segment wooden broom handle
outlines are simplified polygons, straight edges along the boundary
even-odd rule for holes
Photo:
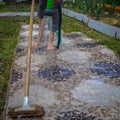
[[[29,95],[29,90],[30,76],[30,70],[31,56],[31,52],[32,46],[31,48],[32,44],[32,36],[33,24],[34,10],[35,0],[32,0],[31,10],[30,21],[29,31],[28,40],[27,56],[26,65],[26,72],[25,83],[24,96],[24,97],[28,97]]]

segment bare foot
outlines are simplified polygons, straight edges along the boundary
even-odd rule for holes
[[[48,46],[47,49],[48,51],[55,50],[55,47],[53,46]]]
[[[37,47],[41,41],[42,42],[43,42],[43,38],[39,39],[36,43],[35,41],[32,45],[32,47]],[[38,43],[38,41],[39,41],[39,42]]]
[[[39,44],[39,42],[34,42],[32,45],[32,47],[37,47]]]

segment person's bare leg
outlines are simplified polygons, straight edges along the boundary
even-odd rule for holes
[[[43,39],[44,34],[44,30],[45,22],[44,18],[42,19],[39,18],[39,40],[40,42],[43,41],[44,37]]]
[[[50,31],[48,38],[47,50],[52,50],[56,48],[53,46],[54,33],[54,31]]]
[[[43,19],[39,18],[38,20],[39,28],[39,37],[37,42],[34,42],[32,46],[34,47],[38,46],[38,45],[42,40],[43,42],[43,30],[44,28],[43,29],[44,25],[43,21],[44,23]]]

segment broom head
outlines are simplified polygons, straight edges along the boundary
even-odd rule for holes
[[[36,106],[32,106],[28,109],[20,108],[21,107],[13,108],[9,108],[8,113],[8,115],[12,118],[16,118],[21,117],[25,118],[26,117],[40,117],[44,116],[44,111],[43,107],[35,105]]]

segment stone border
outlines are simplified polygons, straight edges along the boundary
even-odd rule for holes
[[[96,30],[97,31],[98,31],[105,34],[109,35],[118,39],[120,39],[120,28],[110,25],[103,23],[100,22],[87,17],[87,15],[82,14],[71,11],[67,9],[63,8],[62,10],[63,14],[67,15],[68,16],[76,19],[80,21],[82,21],[88,25],[90,27]]]

